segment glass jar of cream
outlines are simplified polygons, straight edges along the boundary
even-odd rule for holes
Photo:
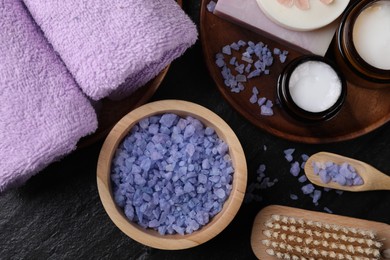
[[[364,0],[360,1],[356,1],[350,6],[341,19],[340,25],[336,33],[337,44],[335,53],[337,62],[345,73],[347,80],[356,85],[369,88],[378,88],[390,86],[390,0]]]
[[[330,119],[338,113],[344,102],[347,90],[346,82],[343,76],[330,61],[323,57],[315,55],[306,55],[298,58],[289,63],[284,69],[279,77],[277,87],[277,95],[280,103],[285,110],[294,118],[307,123],[325,121]]]

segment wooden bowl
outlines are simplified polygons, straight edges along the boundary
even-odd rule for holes
[[[97,184],[100,198],[107,213],[116,226],[123,232],[131,238],[145,245],[160,249],[175,250],[193,247],[201,244],[211,239],[217,235],[232,221],[239,209],[243,200],[245,192],[247,180],[247,172],[246,161],[244,153],[240,143],[232,129],[217,115],[211,111],[199,105],[185,101],[173,100],[166,100],[150,103],[142,106],[129,113],[125,116],[116,124],[107,137],[103,145],[99,156],[97,168]],[[116,205],[113,196],[110,177],[111,173],[111,162],[118,146],[131,129],[136,123],[144,118],[165,113],[173,113],[183,117],[190,116],[199,120],[206,126],[212,127],[220,138],[228,144],[234,170],[232,184],[232,190],[221,211],[211,219],[209,223],[193,233],[184,235],[177,234],[169,235],[162,235],[153,229],[146,229],[127,219],[122,209]]]

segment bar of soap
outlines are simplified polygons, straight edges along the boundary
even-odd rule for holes
[[[310,31],[295,31],[284,28],[269,20],[264,13],[263,13],[255,0],[219,0],[214,11],[215,15],[249,29],[257,33],[264,34],[264,32],[279,39],[282,39],[311,53],[324,56],[328,49],[338,25],[338,20],[326,26],[316,30]]]

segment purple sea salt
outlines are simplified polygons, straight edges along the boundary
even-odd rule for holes
[[[232,49],[236,51],[238,51],[240,49],[240,45],[238,43],[234,42],[230,45],[231,49]]]
[[[300,171],[300,167],[299,162],[295,161],[295,162],[291,164],[290,173],[295,177],[297,177],[299,175]]]
[[[137,125],[135,125],[119,146],[113,159],[111,170],[111,178],[114,197],[117,205],[123,209],[127,218],[145,228],[151,228],[156,230],[161,234],[190,234],[208,223],[211,218],[220,212],[223,204],[230,194],[232,187],[232,175],[234,171],[228,151],[228,146],[220,139],[212,128],[203,126],[200,121],[190,117],[181,118],[174,114],[165,114],[141,120]]]
[[[265,102],[268,100],[264,97],[260,97],[262,98],[259,98],[257,102],[260,107],[265,104]]]
[[[261,108],[261,115],[267,116],[271,116],[275,113],[273,113],[273,109],[272,108],[265,105],[262,105]]]
[[[210,1],[207,5],[206,7],[209,12],[213,13],[215,9],[216,3],[215,1]]]
[[[256,103],[258,99],[256,94],[254,94],[250,97],[249,101],[250,103],[255,104]]]
[[[352,166],[347,163],[343,163],[339,165],[332,162],[326,162],[325,164],[321,164],[317,162],[313,162],[312,166],[314,174],[319,175],[320,179],[323,183],[335,182],[342,186],[349,186],[362,185],[364,182],[360,175],[356,171]]]
[[[321,197],[322,193],[320,190],[314,190],[313,195],[313,203],[316,204]]]
[[[308,184],[303,186],[302,187],[301,189],[304,194],[311,194],[315,189],[315,188],[312,184]]]
[[[231,55],[232,54],[230,45],[227,45],[222,48],[222,53],[226,54],[227,55]]]

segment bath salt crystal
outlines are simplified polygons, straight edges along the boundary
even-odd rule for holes
[[[257,102],[260,107],[266,103],[267,99],[264,97],[260,97],[262,98],[259,98]]]
[[[275,113],[273,113],[273,109],[265,105],[262,105],[261,108],[261,115],[267,116],[271,116]]]
[[[306,175],[303,175],[299,177],[298,180],[300,183],[303,183],[307,181],[307,179]]]
[[[302,154],[301,157],[304,162],[306,162],[309,158],[310,157],[306,154]]]
[[[236,76],[236,81],[239,82],[246,82],[247,80],[246,76],[241,74],[237,75]]]
[[[247,75],[248,80],[249,79],[251,78],[260,76],[261,72],[261,70],[257,69],[255,70],[254,70]]]
[[[285,63],[287,59],[287,56],[283,54],[280,54],[279,57],[279,59],[281,63]]]
[[[363,179],[361,178],[353,167],[347,163],[343,163],[339,165],[332,162],[326,162],[325,164],[321,164],[318,162],[313,162],[312,167],[315,174],[319,175],[320,179],[323,183],[335,182],[342,186],[346,186],[361,185],[364,183]]]
[[[145,228],[151,228],[156,230],[161,234],[188,234],[199,229],[221,210],[224,202],[228,197],[232,189],[232,175],[234,171],[228,151],[228,145],[219,139],[213,128],[205,128],[199,120],[190,117],[183,119],[174,114],[166,114],[149,118],[149,122],[143,120],[133,127],[127,136],[119,146],[112,161],[111,180],[115,203],[122,208],[127,218]],[[203,144],[207,144],[209,150],[216,152],[207,154],[202,152],[205,148]],[[202,219],[201,223],[193,219]]]
[[[249,62],[245,68],[245,72],[248,73],[250,72],[252,66],[251,62],[250,64]]]
[[[237,84],[237,88],[241,91],[245,89],[244,85],[240,82]]]
[[[240,40],[236,43],[238,43],[238,45],[243,47],[247,45],[247,43],[245,41],[241,40]]]
[[[237,66],[236,65],[235,69],[238,73],[242,74],[244,71],[245,65],[243,64],[241,64]]]
[[[325,212],[332,214],[333,214],[333,211],[326,207],[323,208]]]
[[[312,184],[309,184],[302,186],[301,191],[302,189],[302,192],[306,195],[312,193],[315,189],[313,185]]]
[[[294,194],[290,194],[290,199],[293,200],[298,200],[298,196]]]
[[[259,91],[256,86],[253,86],[252,89],[252,93],[256,95],[260,94],[259,93]]]
[[[231,49],[236,50],[234,51],[238,51],[240,49],[240,45],[238,43],[234,42],[231,44],[230,45]]]
[[[227,45],[222,48],[222,53],[226,54],[227,55],[231,55],[232,54],[230,45]]]
[[[283,151],[285,155],[289,154],[292,155],[295,151],[295,149],[293,148],[289,148],[287,149],[286,149]]]
[[[217,59],[215,62],[217,66],[221,68],[221,67],[225,66],[225,61],[222,59]]]
[[[290,173],[295,177],[297,177],[299,175],[300,171],[300,166],[298,162],[296,160],[295,162],[291,164]]]
[[[206,6],[207,10],[212,13],[214,12],[216,6],[216,2],[214,1],[210,1]]]
[[[215,55],[215,59],[220,59],[224,60],[224,57],[223,53],[218,53]]]
[[[273,54],[278,55],[282,54],[281,53],[281,50],[278,48],[274,48],[273,53]]]
[[[246,62],[250,64],[254,63],[253,62],[253,58],[252,60],[251,58],[244,55],[241,57],[241,60]]]
[[[233,56],[230,60],[229,64],[232,65],[234,65],[236,62],[236,57]]]
[[[174,114],[169,113],[167,114],[162,115],[161,119],[160,120],[160,124],[167,127],[171,127],[173,123],[177,118],[178,116]]]
[[[314,190],[313,195],[313,203],[316,204],[321,197],[322,193],[320,190]]]
[[[306,164],[306,162],[304,160],[301,164],[301,168],[304,169]]]
[[[254,94],[250,97],[249,101],[250,103],[255,104],[256,103],[258,99],[256,94]]]

